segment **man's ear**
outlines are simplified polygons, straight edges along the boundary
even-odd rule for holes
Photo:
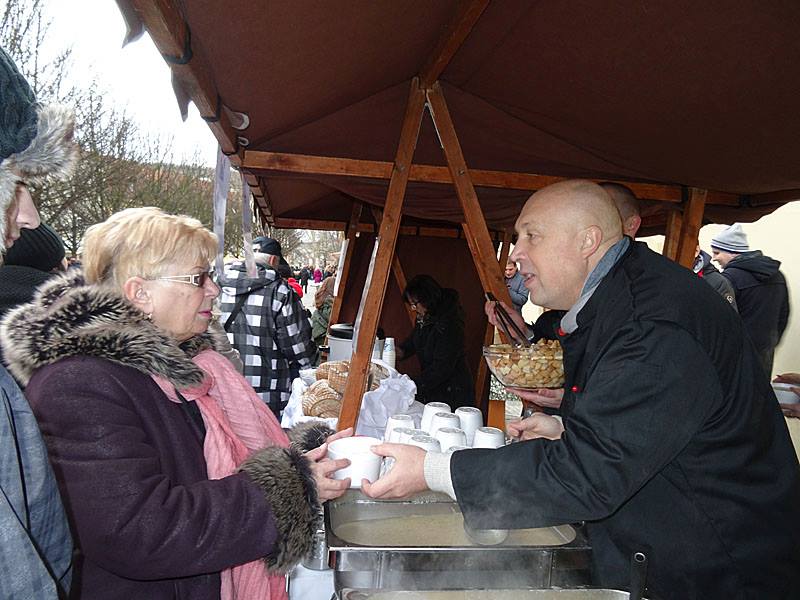
[[[587,258],[595,253],[600,246],[603,240],[603,236],[601,228],[595,225],[591,225],[585,229],[580,234],[580,250],[583,257]]]
[[[122,286],[124,296],[138,309],[145,314],[151,314],[153,311],[153,304],[151,295],[146,286],[146,280],[140,277],[136,276],[128,279]]]
[[[280,258],[276,255],[269,255],[269,265],[272,267],[278,267]]]

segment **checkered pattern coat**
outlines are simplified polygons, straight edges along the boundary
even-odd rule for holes
[[[243,262],[239,261],[226,266],[219,283],[222,290],[220,301],[221,314],[220,322],[225,324],[233,310],[237,300],[242,295],[248,296],[241,311],[227,328],[229,341],[240,354],[244,365],[244,376],[278,417],[288,401],[292,379],[297,376],[300,369],[312,366],[317,359],[317,348],[312,339],[311,324],[306,311],[296,293],[280,278],[275,270],[260,267],[255,278],[248,277]]]

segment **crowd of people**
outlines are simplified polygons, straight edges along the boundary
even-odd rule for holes
[[[0,50],[0,207],[3,211],[0,307],[0,381],[4,409],[0,424],[0,533],[0,598],[284,599],[286,573],[310,551],[324,501],[341,496],[351,484],[332,475],[349,462],[327,457],[327,443],[353,433],[315,425],[284,431],[278,422],[300,370],[317,364],[334,303],[335,267],[290,267],[277,240],[262,235],[254,240],[254,272],[243,259],[227,263],[222,273],[211,273],[218,238],[195,219],[150,208],[124,209],[86,231],[79,264],[70,264],[58,234],[40,219],[28,187],[68,173],[77,153],[70,112],[38,104],[30,87],[6,53]],[[730,226],[713,238],[710,255],[697,249],[694,269],[685,269],[634,241],[641,221],[635,196],[623,185],[568,181],[545,187],[529,198],[516,222],[517,242],[504,269],[512,305],[505,308],[531,339],[558,339],[563,348],[566,383],[561,390],[513,390],[539,410],[509,425],[509,434],[519,441],[499,449],[427,454],[417,447],[385,444],[373,450],[396,461],[387,475],[361,489],[374,498],[397,498],[430,489],[451,495],[473,528],[537,527],[584,521],[591,541],[595,583],[625,589],[630,554],[644,550],[650,561],[648,585],[653,598],[786,598],[800,586],[800,468],[769,381],[775,350],[789,319],[788,290],[778,262],[751,248],[740,224]],[[417,400],[459,407],[474,404],[474,382],[465,355],[465,317],[456,290],[420,273],[409,280],[402,297],[417,317],[411,335],[396,347],[399,360],[418,357]],[[550,309],[530,325],[520,312],[528,300]],[[302,302],[314,282],[313,316]],[[777,380],[800,386],[800,374],[786,373]],[[487,319],[496,324],[496,303],[486,303]]]

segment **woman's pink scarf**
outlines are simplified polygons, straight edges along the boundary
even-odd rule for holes
[[[219,479],[236,473],[240,464],[254,452],[268,446],[288,447],[289,440],[271,411],[244,378],[224,357],[212,350],[205,350],[194,357],[193,362],[207,374],[202,383],[192,388],[180,390],[186,400],[197,402],[206,428],[204,451],[209,479]],[[284,576],[269,574],[263,561],[258,560],[227,569],[221,572],[221,600],[249,600],[256,599],[285,600],[287,596]],[[180,402],[173,385],[163,377],[152,377],[172,402]]]

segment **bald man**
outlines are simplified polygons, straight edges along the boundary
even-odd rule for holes
[[[631,238],[635,238],[641,223],[639,204],[638,200],[630,188],[622,184],[611,182],[603,182],[599,184],[608,194],[616,206],[622,222],[623,233]]]
[[[612,200],[598,185],[584,181],[567,181],[542,189],[530,198],[516,222],[518,241],[513,253],[534,303],[567,311],[559,324],[566,376],[562,424],[541,412],[508,428],[521,441],[496,450],[465,450],[448,455],[428,453],[411,446],[384,444],[373,450],[397,460],[392,470],[383,478],[362,488],[370,497],[395,498],[430,489],[447,493],[458,501],[466,522],[478,529],[530,528],[585,521],[592,548],[594,583],[602,587],[627,588],[631,554],[640,551],[648,555],[648,597],[671,600],[698,598],[757,599],[788,598],[800,588],[800,469],[780,410],[769,385],[763,382],[757,356],[736,315],[719,295],[690,271],[622,235],[621,221]]]

